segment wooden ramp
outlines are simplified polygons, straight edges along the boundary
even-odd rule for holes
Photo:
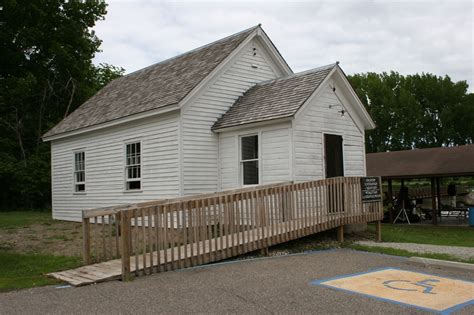
[[[270,238],[277,240],[286,238],[287,234],[295,233],[301,229],[309,229],[315,227],[310,225],[305,225],[306,219],[303,219],[290,221],[275,227],[274,231],[268,231],[268,235],[261,229],[253,229],[200,242],[174,248],[168,249],[131,257],[130,271],[133,273],[153,273],[163,271],[185,268],[206,263],[219,261],[225,259],[258,249],[263,242]],[[74,286],[79,286],[111,280],[117,280],[122,278],[122,268],[121,259],[116,259],[108,261],[80,267],[75,269],[59,272],[51,273],[47,275],[66,282]],[[317,227],[317,232],[327,230],[338,226],[340,219],[336,219],[319,223]],[[161,264],[147,265],[147,261],[162,262]],[[281,243],[276,240],[275,244]],[[149,257],[151,253],[154,257]],[[267,247],[264,243],[263,247]]]
[[[84,250],[84,260],[85,266],[71,270],[52,273],[48,275],[77,286],[117,279],[129,280],[130,277],[196,266],[219,261],[293,240],[333,228],[339,227],[338,237],[342,238],[342,225],[380,221],[383,216],[381,199],[364,202],[361,195],[361,178],[349,178],[345,177],[295,184],[276,184],[233,191],[131,205],[120,209],[114,208],[101,209],[83,212]],[[100,261],[91,265],[91,260]],[[376,180],[380,186],[380,179]]]

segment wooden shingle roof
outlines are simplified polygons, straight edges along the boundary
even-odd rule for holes
[[[385,179],[444,177],[449,176],[470,176],[474,175],[474,144],[469,145],[463,145],[451,147],[441,147],[398,151],[374,153],[366,154],[367,176],[380,176]]]
[[[251,28],[178,56],[150,66],[112,81],[45,134],[43,137],[48,137],[96,125],[132,115],[158,109],[178,103],[183,99],[242,43],[258,26]]]
[[[318,87],[336,65],[332,64],[326,66],[259,83],[252,87],[241,97],[236,102],[213,126],[211,130],[215,130],[243,125],[258,122],[284,118],[293,116]]]

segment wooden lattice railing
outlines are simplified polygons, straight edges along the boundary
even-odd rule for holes
[[[274,245],[347,224],[362,223],[382,220],[382,201],[366,203],[362,202],[360,177],[342,177],[301,183],[284,183],[259,186],[211,194],[207,194],[138,204],[121,207],[84,211],[84,264],[120,258],[122,267],[122,278],[127,279],[133,274],[151,273],[193,266],[221,260]]]

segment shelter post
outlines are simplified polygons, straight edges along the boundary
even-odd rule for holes
[[[435,179],[433,178],[431,178],[431,190],[432,208],[432,223],[433,225],[437,225],[437,215],[436,206],[435,187]]]
[[[437,213],[440,217],[441,220],[441,200],[440,183],[440,179],[438,176],[436,179],[436,186],[437,204]]]
[[[398,197],[400,201],[400,197],[402,202],[401,205],[402,203],[402,208],[405,209],[405,200],[404,191],[405,191],[404,187],[405,187],[404,183],[404,179],[401,179],[401,186]]]
[[[393,206],[394,206],[393,201],[393,190],[392,179],[388,179],[388,196],[389,214],[389,221],[393,224],[394,219]]]

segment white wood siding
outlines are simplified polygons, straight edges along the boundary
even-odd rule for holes
[[[294,180],[297,182],[320,179],[324,178],[325,174],[323,139],[323,133],[342,135],[343,141],[344,172],[345,176],[365,176],[365,164],[364,157],[365,153],[364,140],[364,134],[358,128],[347,112],[343,118],[340,114],[341,107],[334,107],[330,109],[328,105],[340,104],[339,100],[334,94],[330,87],[326,86],[320,92],[303,110],[293,122],[294,169]]]
[[[290,180],[291,176],[290,167],[290,152],[291,148],[290,143],[290,128],[281,128],[283,129],[270,130],[261,132],[261,156],[262,159],[260,164],[261,166],[262,184],[286,181]]]
[[[259,158],[260,184],[266,184],[291,180],[291,156],[290,152],[291,148],[290,123],[280,123],[256,128],[249,128],[237,131],[233,131],[220,133],[219,145],[220,157],[220,168],[221,186],[222,190],[241,187],[241,181],[239,141],[241,136],[252,134],[259,134]]]
[[[52,163],[52,190],[53,218],[65,220],[81,220],[81,210],[179,196],[178,145],[178,113],[170,113],[102,130],[51,142]],[[141,141],[142,192],[126,192],[124,187],[125,143],[133,140]],[[86,194],[74,194],[73,179],[73,152],[82,148],[85,152],[86,178]]]
[[[188,195],[206,192],[213,192],[220,189],[219,184],[218,164],[219,146],[218,135],[212,132],[211,128],[215,121],[227,111],[243,93],[256,83],[277,77],[276,65],[271,64],[270,59],[258,41],[254,39],[222,70],[196,98],[184,107],[182,115],[182,166],[183,194]],[[232,176],[228,174],[223,176]]]

